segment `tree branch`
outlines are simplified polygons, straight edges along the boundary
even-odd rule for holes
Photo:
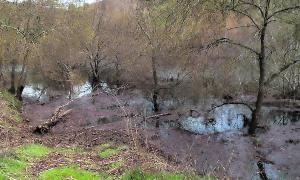
[[[142,26],[139,21],[138,23],[137,23],[141,30],[145,35],[149,42],[151,46],[153,45],[151,39],[151,37],[150,36]]]
[[[300,6],[293,6],[295,7],[290,7],[279,10],[270,15],[267,19],[269,20],[270,19],[276,15],[282,13],[292,10],[300,10]]]
[[[263,18],[264,14],[264,13],[261,7],[254,3],[249,2],[241,1],[241,3],[247,5],[252,6],[258,9],[262,16]]]
[[[291,67],[299,62],[300,62],[300,60],[296,60],[292,62],[291,63],[287,64],[284,66],[280,68],[278,72],[274,73],[268,78],[264,84],[264,85],[268,85],[282,73]]]
[[[18,34],[21,34],[24,38],[26,36],[25,33],[18,28],[4,24],[3,22],[0,22],[0,27],[3,28],[7,28],[15,30]]]
[[[232,9],[232,11],[247,17],[251,20],[255,27],[259,30],[261,29],[259,26],[255,21],[253,17],[252,17],[248,14],[244,12],[234,9]]]
[[[222,38],[220,39],[219,39],[207,45],[206,47],[202,48],[203,49],[208,49],[212,47],[217,46],[220,44],[224,43],[228,43],[232,45],[238,46],[255,54],[258,56],[259,54],[259,52],[252,48],[243,44],[236,42],[233,41],[227,38]]]
[[[255,25],[242,25],[244,26],[239,26],[226,29],[228,30],[228,31],[241,28],[245,28],[256,27]]]

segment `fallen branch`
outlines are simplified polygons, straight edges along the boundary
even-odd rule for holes
[[[65,111],[63,111],[63,108],[70,104],[73,101],[69,101],[68,103],[57,108],[54,112],[51,118],[47,121],[40,125],[35,128],[34,133],[45,134],[49,132],[51,128],[57,124],[60,121],[73,110],[70,109]]]
[[[164,114],[159,114],[151,116],[146,117],[145,119],[150,119],[157,118],[165,116],[168,116],[172,114],[170,113],[162,113]]]

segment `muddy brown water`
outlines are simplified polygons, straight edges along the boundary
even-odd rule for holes
[[[174,162],[180,163],[182,165],[195,168],[199,174],[207,174],[211,173],[223,177],[231,177],[235,179],[259,179],[257,163],[263,156],[266,173],[270,179],[300,179],[300,146],[299,142],[300,138],[300,125],[299,121],[300,117],[299,111],[292,109],[282,109],[275,107],[264,107],[264,120],[260,123],[272,127],[267,131],[259,134],[254,138],[245,136],[243,131],[234,131],[204,135],[197,135],[176,128],[176,121],[181,118],[175,112],[170,116],[159,118],[160,128],[155,128],[156,119],[152,120],[145,126],[139,129],[144,146],[157,152]],[[108,129],[115,130],[126,129],[128,126],[128,119],[135,123],[141,123],[141,118],[134,118],[133,116],[141,113],[141,106],[149,107],[149,103],[141,97],[131,94],[115,96],[106,91],[102,91],[92,94],[84,92],[74,97],[72,103],[65,108],[73,111],[60,123],[58,123],[50,132],[59,134],[76,132],[84,128]],[[30,97],[30,94],[25,94],[25,102],[23,111],[24,115],[29,121],[30,126],[35,127],[49,118],[58,106],[62,105],[70,101],[67,95],[55,96],[51,100],[38,102],[29,98],[36,97],[35,93],[31,93],[35,96]]]

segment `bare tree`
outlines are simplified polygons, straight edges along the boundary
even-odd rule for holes
[[[161,89],[166,89],[166,87],[161,85],[158,69],[159,63],[166,59],[166,54],[173,53],[173,51],[178,49],[178,39],[180,32],[174,24],[176,20],[176,16],[171,16],[173,12],[172,13],[173,8],[166,9],[163,11],[158,10],[153,7],[158,6],[163,6],[156,2],[141,2],[138,6],[136,13],[137,25],[142,42],[143,46],[143,56],[148,59],[151,65],[152,81],[152,96],[153,110],[158,113],[159,109],[159,103],[158,101]]]
[[[268,43],[269,28],[271,24],[277,22],[279,17],[284,14],[287,15],[287,14],[292,15],[296,12],[299,12],[300,8],[298,1],[279,2],[272,0],[266,0],[262,1],[258,0],[232,0],[226,7],[227,10],[243,17],[247,17],[250,23],[235,28],[250,28],[249,33],[254,33],[257,37],[257,44],[252,45],[252,46],[241,42],[235,41],[229,38],[221,38],[205,47],[205,49],[219,45],[221,43],[226,43],[235,46],[237,46],[249,52],[254,55],[259,67],[259,77],[258,84],[257,99],[255,104],[255,108],[253,112],[252,119],[249,129],[249,134],[254,134],[260,117],[262,106],[263,101],[265,93],[265,87],[268,85],[283,72],[285,71],[300,61],[299,57],[293,57],[296,59],[291,59],[291,62],[286,64],[280,68],[277,72],[271,73],[268,78],[268,74],[269,68],[267,62],[270,57],[274,51],[269,48]]]
[[[1,21],[0,23],[0,27],[5,29],[9,31],[13,31],[16,33],[16,37],[20,37],[18,42],[23,45],[17,51],[21,52],[18,61],[13,57],[11,65],[12,66],[11,77],[11,85],[10,92],[15,93],[17,98],[21,100],[22,98],[21,96],[25,85],[27,70],[26,72],[26,67],[28,64],[29,57],[31,52],[38,40],[46,33],[42,26],[41,18],[37,10],[37,6],[34,2],[30,1],[26,1],[21,3],[13,4],[17,9],[24,13],[24,15],[21,20],[15,19],[11,19],[16,21],[12,24]],[[16,73],[15,69],[17,64],[17,62],[21,65],[21,69],[19,73],[18,72],[19,77],[17,81],[17,88],[15,88],[16,77],[15,73]],[[14,12],[17,13],[19,12]],[[10,18],[12,17],[7,17]]]

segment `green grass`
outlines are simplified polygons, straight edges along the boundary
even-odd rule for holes
[[[108,165],[109,169],[109,171],[120,168],[121,167],[125,165],[126,163],[126,161],[124,160],[119,160],[114,162],[113,162]]]
[[[111,147],[111,144],[107,143],[99,145],[95,148],[98,150],[103,150],[108,148]]]
[[[55,148],[54,151],[58,153],[66,155],[75,154],[86,154],[87,152],[83,149],[79,147],[58,147],[60,148]]]
[[[51,169],[45,171],[40,174],[39,179],[44,180],[61,180],[65,179],[84,180],[95,180],[104,179],[101,175],[96,173],[81,169],[79,167],[75,166],[67,166],[65,167],[58,167]]]
[[[6,176],[0,172],[0,180],[5,180],[6,178]]]
[[[7,107],[3,107],[2,112],[3,113],[8,116],[10,117],[7,117],[17,122],[22,122],[22,117],[19,111],[20,111],[21,107],[22,107],[22,103],[13,96],[13,95],[6,91],[0,91],[0,99],[6,102],[7,103]]]
[[[47,155],[53,151],[49,148],[41,144],[28,144],[17,148],[16,152],[20,157],[29,158],[43,157]]]
[[[121,179],[124,180],[216,180],[216,178],[214,177],[210,177],[206,176],[202,177],[189,174],[177,173],[162,172],[158,173],[151,173],[142,171],[138,169],[135,170],[126,172],[122,175]]]
[[[43,145],[39,144],[27,144],[22,146],[18,147],[12,151],[13,153],[9,155],[1,157],[0,158],[0,180],[13,179],[25,179],[26,175],[28,180],[29,179],[27,175],[26,170],[31,161],[36,159],[32,159],[34,158],[39,158],[48,155],[51,151],[52,150]]]
[[[100,157],[105,158],[113,156],[119,154],[123,151],[127,149],[127,146],[125,146],[113,147],[112,145],[108,144],[103,144],[96,147],[97,152]]]
[[[10,93],[6,91],[0,91],[0,98],[8,103],[11,108],[18,110],[20,110],[22,106],[22,103],[18,100],[15,98],[15,96]]]
[[[24,177],[24,173],[26,169],[27,165],[28,164],[24,161],[16,159],[9,157],[3,157],[1,158],[0,159],[0,180],[5,179],[21,179]]]

